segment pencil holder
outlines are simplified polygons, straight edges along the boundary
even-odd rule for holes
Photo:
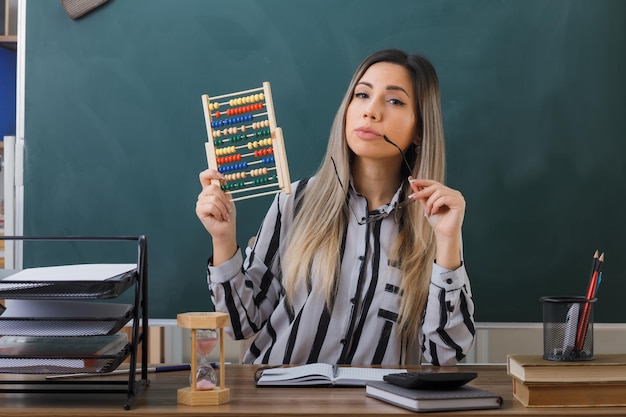
[[[596,299],[588,299],[584,297],[540,297],[543,305],[543,359],[557,361],[584,361],[593,359],[593,311],[592,307]]]

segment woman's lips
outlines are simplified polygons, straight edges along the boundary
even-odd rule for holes
[[[356,135],[362,139],[374,139],[381,138],[382,136],[379,132],[371,128],[367,127],[362,127],[355,129],[355,131]]]

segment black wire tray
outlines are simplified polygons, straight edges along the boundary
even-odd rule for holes
[[[8,355],[0,354],[0,374],[56,374],[79,373],[107,373],[116,369],[129,355],[131,351],[131,344],[127,343],[118,352],[104,355],[71,355],[67,354],[61,355],[47,354],[23,356]]]
[[[11,281],[11,275],[19,271],[5,270],[0,270],[0,299],[47,299],[51,300],[74,299],[107,299],[117,297],[123,293],[136,282],[138,275],[137,270],[130,271],[108,279],[100,281],[79,280],[75,281]]]
[[[133,306],[129,304],[101,303],[95,302],[44,300],[11,300],[7,303],[7,307],[0,317],[0,335],[13,336],[86,336],[109,335],[117,333],[121,328],[133,318]]]

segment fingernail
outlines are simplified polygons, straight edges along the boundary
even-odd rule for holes
[[[411,194],[406,198],[413,199],[414,199],[417,193],[413,193]]]

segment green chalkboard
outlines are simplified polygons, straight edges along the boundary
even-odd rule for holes
[[[308,1],[268,0],[114,0],[75,21],[68,17],[58,1],[28,0],[26,9],[24,225],[25,235],[144,235],[148,236],[150,317],[173,319],[178,312],[211,309],[205,277],[210,238],[194,215],[199,172],[206,167],[204,144],[206,137],[200,94],[216,95],[257,87],[270,80],[278,124],[283,127],[292,180],[312,174],[319,165],[334,114],[354,69],[368,53],[390,46],[424,54],[435,64],[440,76],[448,150],[448,183],[462,190],[468,202],[464,232],[466,266],[471,277],[478,321],[541,321],[540,295],[583,295],[594,250],[607,252],[595,321],[626,322],[626,310],[619,308],[626,292],[626,163],[626,2],[618,0],[508,0],[326,0]],[[242,244],[257,231],[271,196],[239,203],[238,234]],[[62,258],[60,250],[25,247],[25,265],[53,263]],[[114,256],[104,249],[62,248],[79,260]]]

